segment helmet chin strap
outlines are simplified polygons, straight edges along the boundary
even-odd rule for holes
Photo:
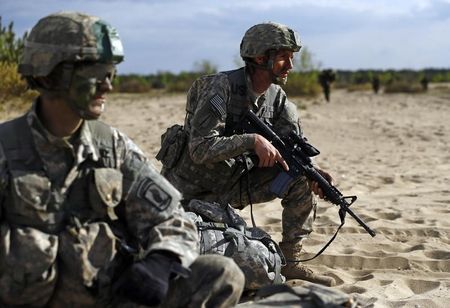
[[[272,78],[272,83],[279,85],[285,85],[287,82],[287,77],[281,77],[276,75],[272,73],[273,77]]]
[[[269,57],[266,63],[264,64],[260,64],[253,62],[248,62],[246,63],[252,67],[262,69],[268,71],[270,75],[271,81],[274,84],[281,85],[285,85],[287,81],[287,77],[281,77],[275,74],[273,71],[274,60],[276,52],[274,51],[273,51],[269,53]]]
[[[70,106],[79,116],[81,118],[84,120],[94,120],[98,118],[98,117],[92,115],[86,110],[78,106],[76,106],[72,103],[69,103]],[[102,112],[104,108],[104,106],[103,105],[102,108]]]
[[[274,51],[269,53],[269,58],[266,65],[266,70],[268,70],[271,76],[272,83],[274,84],[281,85],[285,85],[287,81],[287,77],[281,77],[277,75],[273,72],[273,68],[275,55]]]

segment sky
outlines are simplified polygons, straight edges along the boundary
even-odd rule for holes
[[[450,0],[166,0],[0,0],[0,14],[4,26],[13,20],[15,32],[19,35],[32,28],[40,18],[58,11],[79,11],[101,17],[117,29],[124,45],[125,61],[118,66],[119,73],[152,74],[163,71],[178,72],[195,70],[197,63],[207,60],[221,70],[236,69],[239,53],[239,44],[246,30],[257,23],[272,21],[286,24],[298,32],[303,45],[313,54],[313,60],[323,68],[354,70],[361,69],[403,69],[450,68]]]

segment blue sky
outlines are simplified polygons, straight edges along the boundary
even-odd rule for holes
[[[221,0],[21,0],[0,0],[0,13],[4,24],[14,21],[14,28],[18,35],[32,28],[40,18],[54,12],[64,10],[77,10],[102,17],[118,29],[124,45],[126,59],[119,67],[119,73],[136,73],[147,74],[162,71],[180,72],[194,69],[194,63],[204,60],[212,61],[221,71],[235,68],[241,39],[245,31],[254,24],[266,21],[274,21],[286,24],[298,31],[303,44],[323,66],[338,69],[355,69],[450,68],[450,0]]]

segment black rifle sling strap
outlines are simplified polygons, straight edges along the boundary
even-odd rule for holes
[[[329,241],[312,257],[310,258],[304,259],[286,260],[286,262],[297,263],[301,262],[305,262],[310,261],[314,259],[323,253],[334,240],[336,237],[338,233],[344,224],[345,222],[345,217],[346,213],[343,209],[339,209],[339,211],[338,211],[341,222],[336,231]]]

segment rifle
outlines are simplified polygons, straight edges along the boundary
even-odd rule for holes
[[[301,176],[306,176],[309,180],[317,182],[324,194],[325,199],[339,207],[339,215],[341,219],[341,225],[338,230],[344,223],[346,213],[353,217],[373,238],[376,234],[366,223],[349,208],[356,200],[358,196],[345,196],[325,178],[321,174],[313,165],[311,158],[320,154],[319,150],[307,142],[306,138],[302,138],[293,131],[286,137],[282,139],[272,130],[270,126],[257,117],[253,111],[249,110],[244,114],[241,124],[244,132],[251,133],[256,133],[266,138],[279,152],[289,167],[289,171],[282,171],[271,184],[271,190],[279,196],[284,192],[291,181]]]

